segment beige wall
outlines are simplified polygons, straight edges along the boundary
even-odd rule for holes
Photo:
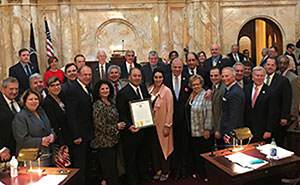
[[[300,37],[299,15],[300,9],[300,0],[275,0],[271,1],[247,0],[238,1],[226,0],[111,0],[27,0],[0,0],[0,65],[1,79],[7,76],[9,67],[18,61],[17,51],[23,47],[29,47],[30,21],[34,23],[36,44],[41,71],[44,72],[46,68],[46,62],[44,16],[47,17],[55,52],[62,66],[67,63],[73,61],[74,56],[79,53],[84,54],[88,60],[94,60],[97,50],[104,49],[110,57],[113,49],[122,49],[122,40],[126,40],[124,49],[135,49],[139,62],[147,61],[147,53],[151,50],[157,50],[163,58],[167,58],[169,51],[176,50],[183,56],[183,49],[186,43],[191,51],[197,51],[204,50],[209,57],[209,45],[214,42],[220,44],[222,54],[227,54],[230,50],[231,45],[236,42],[240,30],[249,20],[259,17],[268,18],[277,24],[282,33],[284,47],[288,42],[295,43]],[[153,19],[157,17],[157,22]]]

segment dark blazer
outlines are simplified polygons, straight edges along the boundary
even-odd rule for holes
[[[142,67],[141,68],[142,73],[143,77],[143,82],[147,87],[152,84],[153,73],[150,65],[152,65],[148,62],[147,64]],[[163,70],[165,75],[170,72],[169,71],[168,66],[166,65],[162,62],[158,61],[157,66],[157,68],[159,68]]]
[[[207,89],[208,89],[207,83],[208,85],[210,81],[209,76],[207,76],[207,73],[206,75],[204,68],[200,68],[199,66],[196,66],[197,69],[196,70],[198,75],[201,75],[204,79],[205,83],[204,84],[204,88]],[[185,76],[191,77],[193,75],[189,73],[189,69],[187,65],[185,65],[182,72]]]
[[[4,148],[2,147],[8,147],[6,148],[10,149],[10,154],[13,155],[15,154],[15,150],[16,144],[15,140],[13,136],[12,129],[12,123],[14,116],[9,106],[5,100],[2,93],[0,91],[0,118],[1,122],[0,127],[0,149]],[[1,158],[0,160],[1,162]]]
[[[29,89],[29,79],[26,74],[22,65],[21,62],[18,62],[18,63],[9,68],[9,76],[16,77],[19,83],[19,92],[20,96],[28,87]],[[32,74],[37,73],[39,73],[39,71],[35,66],[30,63],[29,63],[31,70]]]
[[[129,71],[127,69],[126,65],[126,61],[125,61],[120,65],[121,71],[121,77],[119,78],[124,79],[128,79]],[[135,68],[141,69],[141,65],[135,62],[134,63]]]
[[[245,105],[244,118],[245,126],[250,128],[251,131],[254,137],[252,140],[253,142],[262,141],[263,141],[263,136],[265,132],[272,132],[273,128],[274,121],[273,118],[273,107],[271,98],[269,90],[267,85],[265,84],[263,85],[259,94],[252,109],[252,97],[253,83],[249,84],[244,87],[245,99]]]
[[[44,123],[41,122],[31,111],[26,108],[24,108],[18,113],[16,115],[12,123],[13,133],[14,137],[16,141],[16,153],[18,153],[20,149],[25,148],[40,148],[43,152],[44,153],[49,153],[50,151],[50,147],[41,146],[42,138],[51,134],[56,134],[52,131],[50,122],[44,110],[40,107],[37,111]]]
[[[229,58],[232,64],[236,64],[234,63],[239,62],[237,61],[235,61],[233,55],[232,51],[231,53],[227,54],[227,55]],[[243,54],[238,52],[239,61],[240,62],[243,62],[245,57]]]
[[[67,89],[65,103],[66,101],[66,108],[67,126],[72,142],[80,137],[84,140],[86,141],[90,141],[93,137],[93,127],[92,104],[92,96],[87,94],[81,86],[77,80],[73,82],[71,86]]]
[[[180,125],[185,124],[186,117],[185,116],[185,104],[191,92],[192,92],[190,88],[188,88],[188,81],[189,77],[182,73],[181,76],[181,86],[178,99],[176,98],[172,80],[173,73],[169,73],[165,78],[165,85],[170,88],[171,92],[172,90],[174,105],[173,124],[173,128],[176,130],[177,127],[180,127]]]
[[[222,135],[226,134],[230,136],[230,133],[233,129],[241,127],[244,125],[244,116],[243,118],[244,110],[245,98],[243,90],[239,87],[237,83],[235,83],[228,91],[225,87],[225,92],[223,97],[222,108],[222,114],[220,126],[220,130]]]
[[[124,121],[126,124],[124,131],[127,132],[129,127],[132,125],[133,125],[128,101],[138,100],[139,98],[134,90],[130,85],[129,82],[126,86],[121,89],[117,95],[116,100],[117,104],[117,108],[119,112],[119,121]],[[144,85],[140,85],[141,92],[144,99],[150,98],[150,96],[145,86]]]
[[[101,80],[100,77],[100,70],[102,69],[99,69],[99,63],[98,63],[96,64],[95,64],[91,66],[92,72],[92,79],[91,84],[92,86],[91,85],[92,89],[96,84],[97,82]],[[105,66],[105,74],[104,79],[107,79],[107,72],[110,65],[111,67],[111,64],[110,63],[106,63]]]
[[[59,144],[60,146],[68,143],[65,141],[70,137],[68,137],[68,133],[66,127],[66,120],[65,111],[61,109],[59,105],[50,94],[45,99],[43,104],[42,106],[44,109],[50,121],[51,125],[51,126],[56,134],[57,137],[55,143]],[[70,142],[70,141],[68,142],[69,144]]]

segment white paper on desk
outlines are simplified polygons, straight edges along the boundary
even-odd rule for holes
[[[237,170],[237,172],[242,173],[256,169],[267,164],[268,164],[268,162],[263,160],[263,163],[251,164],[250,162],[254,160],[259,160],[259,159],[248,155],[241,152],[240,152],[225,156],[228,159],[232,162],[240,164],[241,166],[237,167],[239,168],[240,167],[244,169]]]
[[[0,185],[5,185],[5,184],[0,181]]]
[[[281,159],[285,158],[290,157],[295,154],[294,153],[294,152],[286,150],[286,149],[276,146],[278,147],[276,147],[277,151],[277,159]],[[267,144],[257,147],[258,150],[260,150],[260,152],[268,156],[270,155],[270,146],[271,148],[270,144]]]
[[[63,181],[67,176],[68,175],[47,175],[43,177],[39,180],[39,181],[33,184],[34,185],[57,185]]]

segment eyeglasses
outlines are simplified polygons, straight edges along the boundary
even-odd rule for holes
[[[195,61],[195,59],[188,59],[188,61]]]
[[[129,57],[134,57],[134,55],[126,55]]]
[[[155,79],[162,79],[164,77],[162,76],[154,76]]]

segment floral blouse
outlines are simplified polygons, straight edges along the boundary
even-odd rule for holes
[[[94,138],[91,142],[91,147],[94,148],[99,148],[112,147],[118,143],[119,137],[119,132],[117,128],[118,118],[118,112],[115,104],[113,103],[110,105],[105,104],[102,100],[97,100],[93,105],[93,112],[94,134]]]

